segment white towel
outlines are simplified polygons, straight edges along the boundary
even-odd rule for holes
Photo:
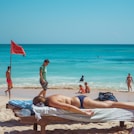
[[[85,115],[74,113],[73,113],[63,110],[51,107],[43,106],[45,107],[38,107],[34,105],[32,105],[33,109],[34,113],[35,111],[35,116],[37,120],[40,120],[41,118],[41,116],[46,115],[58,116],[59,117],[71,120],[85,122],[99,122],[116,121],[134,121],[134,110],[130,110],[115,108],[101,108],[91,109],[94,111],[94,115],[91,117],[87,116],[89,115]]]

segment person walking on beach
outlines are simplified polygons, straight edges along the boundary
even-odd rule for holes
[[[13,87],[13,85],[10,72],[11,71],[11,67],[9,66],[7,67],[6,76],[6,80],[8,88],[5,92],[6,96],[8,91],[9,94],[9,100],[11,97],[11,90]]]
[[[86,93],[90,93],[90,87],[89,87],[87,82],[84,83],[85,87],[85,91]]]
[[[133,79],[131,75],[130,74],[129,72],[128,75],[126,79],[127,86],[128,88],[129,93],[131,89],[132,92],[132,87]]]
[[[45,97],[46,95],[47,88],[48,84],[46,77],[47,71],[47,65],[49,64],[49,60],[47,59],[45,59],[43,64],[40,68],[40,73],[39,71],[40,79],[40,83],[43,89],[39,94],[39,96],[41,96]]]

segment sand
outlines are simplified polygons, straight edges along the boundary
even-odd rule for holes
[[[119,122],[107,122],[105,123],[95,123],[83,124],[79,123],[71,125],[64,124],[64,125],[59,124],[53,125],[48,125],[46,129],[47,130],[47,134],[83,134],[81,133],[88,134],[132,134],[133,124],[133,122],[125,122],[125,126],[124,128],[120,128],[119,126]],[[33,131],[33,126],[29,124],[23,124],[19,122],[19,118],[15,117],[13,113],[10,109],[6,109],[6,104],[9,100],[8,96],[5,96],[4,92],[5,88],[1,88],[3,89],[0,89],[0,134],[40,134],[39,129],[38,132]],[[14,99],[30,99],[30,100],[35,96],[41,91],[41,88],[36,88],[38,89],[32,88],[13,88],[12,91],[12,95],[11,100]],[[48,89],[47,94],[47,95],[56,94],[61,94],[65,95],[72,96],[76,95],[77,90],[76,89],[66,88],[59,89],[55,88],[56,89]],[[134,101],[134,92],[114,91],[110,90],[112,91],[119,101]],[[86,94],[89,96],[94,99],[98,97],[98,93],[101,91],[108,91],[105,89],[101,89],[99,90],[93,89],[90,94]]]

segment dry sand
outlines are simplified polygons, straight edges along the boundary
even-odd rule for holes
[[[81,123],[70,125],[65,124],[65,125],[58,124],[56,125],[48,125],[46,129],[47,130],[47,134],[83,134],[81,133],[88,134],[132,134],[133,124],[133,122],[125,122],[125,126],[124,128],[120,128],[119,126],[119,122],[107,122],[105,123],[97,123],[81,124]],[[6,97],[4,93],[5,88],[1,89],[0,90],[0,134],[40,134],[39,130],[38,132],[33,131],[33,126],[29,124],[23,124],[19,122],[19,118],[15,117],[13,113],[10,109],[6,109],[6,104],[9,100],[7,95]],[[11,100],[14,99],[31,99],[38,94],[41,90],[42,89],[34,89],[18,88],[14,88],[12,91],[12,96]],[[57,93],[65,95],[72,96],[76,95],[77,89],[63,88],[61,89],[50,89],[47,91],[47,95],[55,94]],[[126,92],[112,91],[119,101],[133,101],[134,103],[134,92]],[[86,94],[89,96],[94,99],[97,98],[99,92],[102,91],[108,91],[103,89],[99,90],[93,89],[90,94]]]

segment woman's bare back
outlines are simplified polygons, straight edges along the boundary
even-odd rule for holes
[[[69,97],[61,95],[53,95],[48,97],[49,106],[54,106],[58,108],[58,105],[55,104],[62,104],[60,103],[64,104],[67,104],[78,107],[79,109],[80,107],[80,99],[79,101],[78,97],[74,96],[76,97]]]

